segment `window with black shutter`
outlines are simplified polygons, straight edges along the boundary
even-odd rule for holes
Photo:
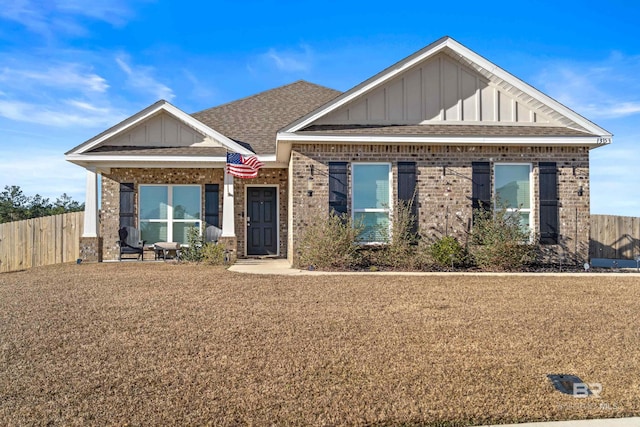
[[[472,162],[472,207],[475,217],[475,212],[479,209],[489,210],[491,207],[491,169],[490,162]]]
[[[120,183],[120,191],[119,220],[120,228],[127,226],[135,227],[135,183]]]
[[[412,232],[417,234],[418,226],[418,199],[416,196],[416,184],[417,180],[416,167],[416,162],[398,162],[398,182],[397,186],[398,196],[398,200],[404,202],[407,206],[411,205],[411,213],[414,219],[414,222]]]
[[[539,200],[540,244],[557,244],[559,235],[558,204],[557,166],[555,162],[539,162]]]
[[[212,225],[220,228],[219,221],[219,184],[205,184],[205,198],[204,202],[205,204],[205,214],[204,218],[207,225]]]
[[[348,174],[348,162],[329,162],[329,206],[330,212],[334,212],[339,215],[347,213]]]

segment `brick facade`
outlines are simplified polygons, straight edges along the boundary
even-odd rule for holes
[[[289,219],[289,260],[295,264],[297,243],[296,237],[301,235],[315,212],[328,213],[328,163],[334,161],[363,162],[391,162],[393,174],[391,187],[395,202],[398,161],[414,161],[417,165],[417,179],[416,190],[419,228],[423,237],[432,240],[448,234],[456,236],[462,242],[466,242],[471,222],[472,161],[487,161],[492,164],[499,163],[528,163],[532,165],[532,178],[533,202],[531,218],[535,231],[539,230],[537,209],[539,197],[538,184],[538,161],[552,161],[557,163],[558,177],[560,244],[545,246],[546,261],[583,262],[588,258],[589,232],[589,152],[588,147],[471,146],[388,145],[378,144],[294,144],[290,166],[291,186],[291,209]],[[312,196],[307,195],[307,182],[312,166],[314,171]],[[349,179],[349,200],[351,200],[351,179]],[[583,195],[578,195],[580,187]]]
[[[587,147],[457,146],[349,144],[295,144],[293,148],[289,169],[262,169],[258,178],[248,180],[234,179],[236,244],[226,241],[227,246],[238,250],[233,256],[243,257],[245,253],[245,188],[252,185],[273,186],[278,189],[279,215],[279,252],[294,264],[298,238],[312,219],[314,213],[328,214],[328,163],[332,161],[365,162],[388,162],[392,164],[392,193],[396,199],[397,161],[415,161],[417,166],[417,180],[416,189],[419,229],[424,238],[434,240],[444,235],[454,235],[464,243],[467,239],[471,218],[471,161],[488,161],[492,163],[530,163],[532,167],[533,204],[531,215],[532,224],[538,231],[538,161],[553,161],[557,163],[558,177],[560,244],[545,246],[546,261],[571,263],[585,261],[588,257],[589,229],[589,151]],[[137,213],[137,190],[139,184],[194,184],[202,186],[204,205],[204,184],[220,184],[219,208],[221,222],[223,206],[223,170],[198,168],[115,168],[102,175],[102,205],[100,216],[101,255],[104,260],[117,260],[118,249],[115,243],[118,238],[120,183],[135,183],[135,200]],[[313,195],[308,195],[308,179],[310,175],[313,166]],[[349,181],[349,201],[351,189]],[[582,187],[582,197],[578,194]]]
[[[204,184],[219,184],[220,191],[219,202],[220,221],[222,221],[224,178],[224,169],[185,168],[113,168],[107,173],[102,173],[102,204],[100,214],[100,234],[102,238],[102,254],[104,260],[116,260],[118,256],[118,249],[117,245],[120,209],[120,183],[135,183],[135,212],[138,213],[138,200],[137,193],[139,184],[193,184],[202,186],[202,200],[204,212]],[[245,187],[253,185],[273,185],[278,187],[279,206],[280,218],[279,224],[280,242],[280,255],[287,256],[287,229],[286,225],[287,211],[287,169],[269,169],[263,168],[256,179],[234,179],[235,209],[235,231],[237,238],[237,246],[225,240],[225,244],[231,248],[237,247],[237,252],[234,256],[244,256],[245,250],[245,223],[244,219],[245,193]]]
[[[80,237],[80,250],[79,252],[81,260],[87,262],[102,262],[102,237]]]

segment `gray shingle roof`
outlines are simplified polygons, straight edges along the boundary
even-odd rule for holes
[[[301,80],[294,83],[270,90],[239,100],[192,114],[193,117],[210,127],[237,142],[245,145],[258,154],[275,154],[276,140],[276,134],[278,130],[319,107],[338,96],[341,92]]]
[[[144,146],[111,146],[107,145],[98,147],[88,152],[93,155],[107,155],[140,156],[208,156],[213,157],[226,155],[226,149],[219,147],[166,147]]]
[[[554,136],[558,137],[567,136],[594,136],[585,132],[565,127],[541,126],[514,126],[492,125],[449,125],[428,124],[424,125],[313,125],[295,133],[308,136],[319,135],[372,136],[376,135],[387,136],[444,136],[489,137],[493,136],[500,137],[521,137]]]

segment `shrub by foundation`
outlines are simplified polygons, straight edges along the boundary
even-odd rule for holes
[[[522,227],[518,210],[512,211],[498,208],[493,210],[478,209],[474,213],[474,222],[471,235],[473,244],[471,250],[475,264],[482,268],[498,270],[512,270],[519,269],[534,262],[536,258],[537,245],[530,242],[530,231]]]
[[[458,241],[455,237],[450,236],[446,236],[437,240],[430,246],[429,251],[434,263],[441,267],[448,267],[453,268],[463,266],[467,264],[468,258],[466,250]]]
[[[358,248],[358,237],[363,228],[361,224],[354,224],[351,218],[346,215],[338,215],[331,212],[328,217],[318,214],[314,215],[302,236],[300,243],[298,268],[334,269],[351,269],[359,265]]]

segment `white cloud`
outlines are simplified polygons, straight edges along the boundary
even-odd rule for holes
[[[94,0],[88,5],[86,0],[57,0],[55,3],[56,7],[60,12],[86,16],[91,18],[109,23],[115,26],[123,26],[133,14],[132,10],[128,6],[125,2],[117,0]]]
[[[114,26],[122,26],[134,15],[130,6],[133,1],[117,0],[92,0],[89,4],[84,0],[52,0],[48,1],[34,0],[12,0],[0,8],[0,18],[17,22],[32,32],[43,36],[49,39],[57,38],[61,35],[84,36],[90,31],[90,24],[84,21],[88,19],[106,22]]]
[[[51,33],[50,26],[46,19],[46,7],[40,7],[30,0],[15,0],[3,5],[0,9],[0,17],[20,23],[32,32],[48,35]]]
[[[559,101],[585,116],[595,119],[610,119],[626,117],[640,113],[640,56],[626,56],[619,52],[613,52],[610,56],[602,60],[590,63],[565,61],[556,61],[546,64],[544,71],[534,78],[538,87]]]
[[[260,60],[270,66],[274,67],[280,71],[291,73],[311,71],[314,61],[314,56],[311,48],[307,45],[301,45],[299,50],[288,50],[280,51],[274,48],[270,48],[267,52],[260,55]]]
[[[19,185],[26,195],[31,196],[38,194],[53,201],[63,193],[67,193],[75,200],[84,202],[85,170],[64,160],[63,152],[43,150],[41,149],[26,155],[22,151],[0,152],[0,190],[7,185]]]
[[[172,89],[157,80],[153,77],[154,69],[153,67],[138,66],[131,66],[129,63],[129,58],[122,54],[114,59],[122,71],[124,71],[128,78],[127,82],[132,87],[141,91],[151,94],[157,99],[164,99],[170,102],[175,96]]]
[[[88,70],[88,67],[75,63],[62,63],[47,68],[43,70],[39,68],[29,69],[20,69],[5,67],[0,73],[0,82],[5,82],[10,87],[19,87],[23,86],[32,87],[38,85],[59,89],[62,88],[79,90],[83,92],[97,92],[102,93],[106,91],[109,87],[106,79]],[[31,64],[33,68],[37,64]]]
[[[215,91],[210,87],[200,81],[193,73],[186,69],[181,69],[187,81],[191,82],[190,94],[192,98],[209,101],[214,97]]]
[[[25,122],[57,127],[97,127],[110,126],[122,120],[126,116],[109,108],[93,106],[85,102],[74,100],[61,101],[70,107],[64,108],[59,104],[52,106],[13,100],[0,100],[0,116],[16,121]]]

